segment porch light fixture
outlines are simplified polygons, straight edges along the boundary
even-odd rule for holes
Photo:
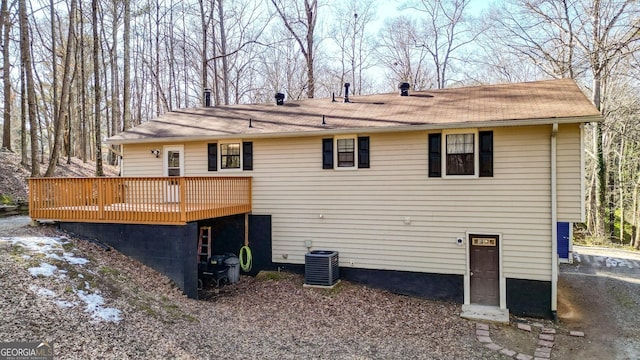
[[[151,153],[154,155],[155,155],[156,158],[159,158],[160,150],[158,149],[153,149],[152,151],[151,149]]]

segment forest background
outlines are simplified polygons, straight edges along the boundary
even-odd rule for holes
[[[273,101],[274,93],[283,92],[288,100],[342,95],[343,83],[350,83],[352,95],[397,91],[398,82],[409,82],[414,90],[418,90],[559,78],[574,78],[604,117],[604,123],[586,125],[585,188],[587,220],[582,229],[589,241],[640,248],[640,109],[640,3],[634,0],[502,0],[489,3],[481,0],[353,0],[345,1],[309,0],[0,0],[0,43],[2,51],[2,147],[20,154],[22,165],[30,169],[31,176],[52,176],[60,161],[70,162],[72,157],[96,162],[96,176],[104,176],[103,163],[118,164],[119,147],[104,145],[104,139],[175,109],[202,106],[205,87],[211,90],[214,105]]]

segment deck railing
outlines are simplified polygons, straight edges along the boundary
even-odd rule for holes
[[[252,212],[252,179],[248,177],[112,177],[108,178],[29,178],[29,215],[34,220],[54,220],[70,222],[95,222],[157,224],[184,224],[191,221]]]

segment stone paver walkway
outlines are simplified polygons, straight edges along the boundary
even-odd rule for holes
[[[479,342],[483,343],[486,348],[500,353],[507,356],[512,357],[518,360],[547,360],[551,358],[551,353],[555,343],[556,329],[550,328],[542,327],[538,336],[537,347],[533,355],[526,354],[515,351],[493,342],[490,336],[490,325],[483,323],[476,323],[476,337]],[[523,331],[532,332],[531,324],[517,323],[517,328]],[[573,336],[584,337],[584,332],[571,331],[569,335]]]

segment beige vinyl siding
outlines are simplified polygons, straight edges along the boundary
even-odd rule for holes
[[[305,240],[312,240],[313,249],[329,249],[340,251],[340,266],[463,275],[466,270],[466,246],[456,246],[456,238],[466,238],[467,234],[500,234],[503,247],[503,272],[505,277],[549,281],[551,277],[550,126],[534,126],[524,128],[508,127],[489,129],[494,131],[494,178],[429,178],[427,170],[427,132],[358,134],[370,136],[370,168],[351,170],[322,170],[322,137],[308,137],[253,140],[253,171],[235,172],[207,172],[207,142],[185,143],[185,175],[192,176],[244,175],[253,177],[253,213],[272,215],[272,253],[274,262],[304,264]],[[144,169],[150,170],[153,156],[149,153],[150,145],[138,146],[126,145],[126,166],[142,176]],[[567,150],[559,145],[558,158],[572,163],[572,145]],[[579,189],[571,189],[571,183],[563,182],[564,194],[580,193]],[[579,214],[580,209],[571,209],[572,204],[567,202],[563,211]]]
[[[122,171],[122,176],[131,177],[146,177],[163,176],[163,144],[153,143],[148,144],[127,144],[123,145],[123,149],[124,157]],[[160,149],[160,155],[157,159],[150,151],[156,149]]]
[[[563,222],[581,222],[581,212],[583,204],[581,197],[581,178],[582,174],[581,167],[580,124],[567,124],[559,126],[557,137],[557,171],[558,221]]]
[[[504,273],[507,277],[549,280],[551,275],[550,214],[550,126],[519,131],[514,128],[494,128],[495,158],[495,176],[491,178],[451,179],[427,178],[427,132],[370,134],[371,168],[354,170],[322,170],[321,137],[265,140],[254,140],[254,213],[272,215],[273,241],[273,262],[304,263],[305,240],[311,240],[315,249],[331,249],[340,251],[341,266],[454,274],[464,274],[466,265],[465,247],[456,245],[454,240],[469,233],[502,233],[504,256]]]

